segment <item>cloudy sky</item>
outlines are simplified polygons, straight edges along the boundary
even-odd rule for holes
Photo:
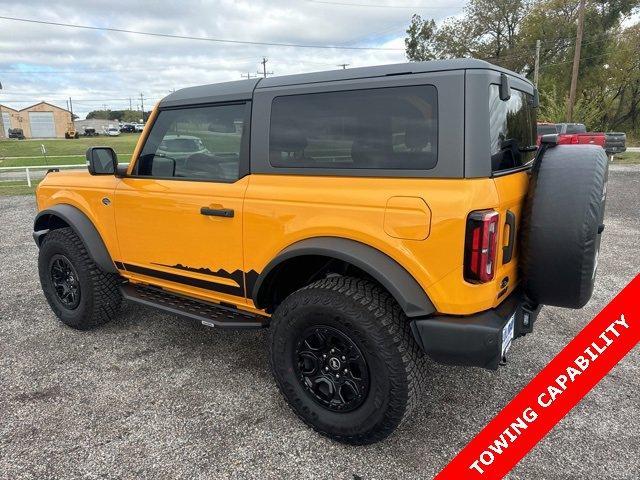
[[[140,92],[144,95],[146,108],[173,90],[194,85],[241,79],[241,74],[255,75],[264,56],[268,58],[267,68],[276,75],[334,69],[346,62],[350,67],[405,62],[403,38],[412,13],[440,19],[460,13],[464,0],[193,0],[171,1],[135,0],[31,1],[0,0],[0,16],[79,25],[238,41],[350,47],[359,49],[311,48],[189,40],[55,26],[0,19],[0,102],[18,109],[43,100],[65,107],[67,98],[72,97],[75,112],[82,118],[88,111],[106,106],[111,109],[128,108],[130,97],[134,109],[140,104]]]

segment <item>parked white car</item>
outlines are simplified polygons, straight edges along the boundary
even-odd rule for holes
[[[120,134],[120,132],[118,128],[114,127],[108,127],[105,131],[105,135],[110,136],[119,136]]]

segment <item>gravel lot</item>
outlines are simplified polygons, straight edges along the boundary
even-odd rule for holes
[[[429,388],[412,419],[386,441],[369,447],[346,447],[316,435],[295,418],[277,392],[267,365],[265,332],[215,331],[148,308],[125,303],[120,319],[100,329],[82,334],[64,326],[53,317],[41,293],[36,270],[37,250],[30,236],[36,206],[32,197],[0,197],[0,253],[4,263],[0,283],[0,478],[271,478],[382,479],[431,478],[638,272],[640,264],[640,167],[610,172],[607,217],[596,291],[589,305],[579,312],[546,307],[540,315],[535,333],[515,342],[508,365],[496,372],[431,365]],[[640,350],[636,347],[512,472],[509,478],[640,478],[640,408]]]

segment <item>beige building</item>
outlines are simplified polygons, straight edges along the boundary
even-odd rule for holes
[[[21,128],[21,117],[19,111],[6,106],[0,104],[0,138],[6,138],[8,135],[8,130],[14,128]]]
[[[0,104],[0,110],[2,118],[2,127],[0,127],[0,136],[7,138],[9,128],[21,128],[26,138],[64,138],[66,132],[72,121],[71,112],[67,110],[43,101],[29,107],[19,110],[15,110]]]

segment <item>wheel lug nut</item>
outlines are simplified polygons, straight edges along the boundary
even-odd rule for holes
[[[341,358],[343,361],[347,359],[345,358],[347,357],[343,356]]]
[[[348,373],[348,369],[344,369],[344,373],[347,374]]]
[[[325,371],[328,371],[329,369],[329,367],[325,367]]]
[[[325,354],[323,354],[323,358],[326,358],[328,356]]]
[[[330,353],[332,353],[332,355],[335,351],[335,349],[331,349]]]
[[[339,378],[339,375],[338,374],[334,375],[337,377],[335,378]]]

